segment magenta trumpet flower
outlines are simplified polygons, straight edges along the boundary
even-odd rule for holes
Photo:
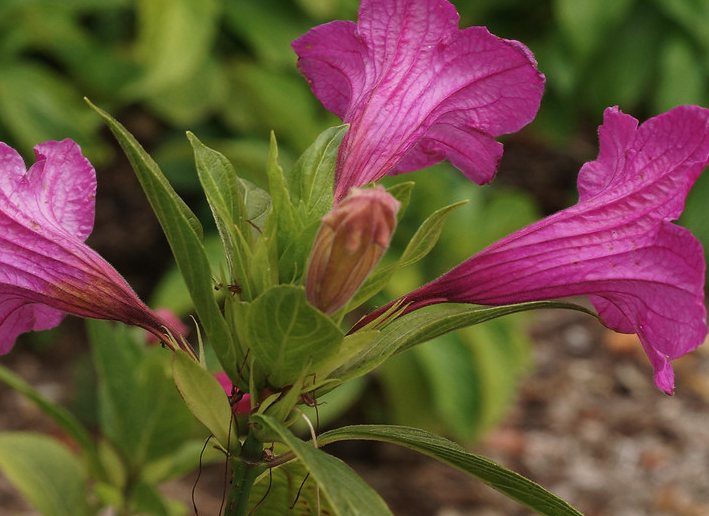
[[[453,5],[444,0],[361,0],[358,22],[337,21],[318,26],[294,41],[292,45],[299,57],[298,66],[322,104],[350,126],[339,150],[335,186],[335,202],[342,200],[352,187],[363,186],[386,175],[414,171],[447,159],[479,185],[493,180],[503,147],[494,137],[517,131],[533,119],[538,109],[545,82],[530,51],[521,43],[496,37],[482,26],[458,30],[459,17]]]
[[[588,294],[603,324],[620,333],[637,333],[655,371],[654,380],[657,387],[670,395],[673,391],[674,377],[670,361],[695,349],[702,343],[707,333],[704,291],[705,263],[701,244],[689,231],[670,222],[680,216],[689,190],[709,160],[709,110],[695,106],[681,106],[651,119],[638,127],[638,121],[614,108],[607,108],[599,131],[600,147],[598,159],[583,166],[578,177],[579,203],[516,232],[478,253],[436,280],[401,297],[406,313],[428,305],[447,302],[500,305]],[[369,322],[388,307],[383,308],[365,318]]]
[[[19,334],[32,330],[55,328],[67,313],[90,318],[114,320],[144,328],[169,345],[168,332],[179,342],[179,334],[141,302],[135,293],[115,269],[84,243],[93,228],[96,184],[95,171],[76,143],[68,140],[51,141],[35,146],[36,162],[28,171],[19,153],[0,142],[0,353],[9,352]]]

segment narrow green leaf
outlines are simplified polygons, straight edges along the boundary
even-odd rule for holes
[[[569,303],[550,301],[541,301],[494,307],[486,307],[463,305],[438,305],[427,310],[414,311],[398,318],[381,329],[379,336],[365,352],[357,356],[356,360],[342,367],[333,373],[333,377],[339,378],[343,381],[360,376],[377,367],[393,354],[402,352],[414,346],[450,332],[510,314],[537,309],[565,308],[583,312],[596,317],[594,313],[583,307]]]
[[[44,435],[22,432],[0,433],[0,470],[18,489],[27,500],[44,516],[81,516],[90,514],[87,502],[88,494],[85,482],[85,474],[76,457],[57,441]]]
[[[412,264],[418,261],[428,254],[438,241],[445,222],[449,215],[455,210],[469,201],[465,200],[440,209],[431,214],[418,229],[404,251],[399,261],[399,267],[404,267]]]
[[[544,516],[583,516],[579,512],[566,502],[547,491],[537,484],[522,476],[509,470],[487,458],[469,453],[457,444],[439,436],[415,428],[381,425],[363,425],[344,427],[321,434],[318,439],[319,446],[342,440],[375,440],[400,445],[427,455],[457,468],[480,480],[501,493]]]
[[[420,343],[426,342],[436,337],[465,327],[474,325],[510,314],[538,309],[547,309],[560,308],[580,311],[596,317],[596,314],[584,307],[570,303],[551,301],[538,301],[517,304],[491,307],[482,306],[438,305],[429,311],[415,311],[397,319],[383,329],[381,340],[385,340],[392,337],[397,340],[396,353],[401,352]]]
[[[262,425],[278,435],[281,439],[305,465],[307,469],[320,486],[321,490],[330,501],[335,514],[339,516],[383,516],[392,514],[380,496],[369,486],[350,468],[338,459],[313,446],[312,443],[305,443],[296,437],[276,419],[262,415],[255,415],[251,417],[254,423]]]
[[[233,454],[238,455],[240,444],[233,425],[231,408],[224,390],[216,378],[185,353],[179,350],[174,353],[173,370],[173,377],[179,391],[187,406],[198,420],[207,427],[224,449],[228,449]]]
[[[309,363],[312,371],[337,353],[344,336],[341,330],[329,318],[306,302],[304,288],[290,285],[280,285],[265,292],[250,305],[247,317],[247,329],[249,336],[249,342],[253,355],[268,374],[269,384],[278,388],[290,385],[300,377],[304,369]]]
[[[198,315],[208,337],[224,369],[228,374],[236,376],[236,354],[230,333],[214,297],[211,268],[202,241],[202,231],[198,220],[172,188],[158,166],[128,131],[107,113],[86,100],[88,104],[104,119],[125,152],[156,214],[169,243],[179,269],[184,279]]]
[[[226,157],[202,144],[192,133],[188,132],[187,136],[194,150],[196,166],[200,182],[206,196],[221,238],[229,272],[233,277],[226,279],[231,283],[239,284],[245,300],[253,299],[252,287],[249,281],[249,263],[252,257],[251,249],[253,244],[252,227],[248,222],[248,215],[244,200],[244,194],[240,189],[235,170]]]

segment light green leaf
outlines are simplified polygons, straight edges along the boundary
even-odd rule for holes
[[[304,369],[310,364],[310,370],[316,370],[318,365],[323,363],[337,353],[344,336],[341,330],[325,315],[307,303],[304,288],[288,285],[281,285],[270,289],[256,299],[249,307],[247,318],[247,328],[251,350],[253,355],[267,373],[269,382],[273,387],[280,388],[290,385],[300,377]]]
[[[87,502],[88,497],[85,481],[85,474],[77,459],[63,446],[50,437],[32,433],[0,433],[0,470],[18,489],[27,500],[44,516],[81,516],[90,514]]]
[[[462,201],[438,210],[428,217],[416,232],[404,251],[399,262],[399,267],[407,266],[416,262],[423,258],[435,245],[439,238],[445,222],[448,217],[453,211],[467,203],[469,201]]]
[[[215,300],[210,263],[201,240],[202,233],[199,221],[175,192],[157,165],[128,131],[107,113],[87,101],[90,106],[104,119],[125,152],[157,216],[187,287],[207,336],[227,374],[236,376],[236,353],[230,332]]]
[[[291,516],[310,516],[318,513],[317,509],[318,505],[323,515],[335,514],[334,510],[326,497],[320,494],[317,489],[317,485],[303,463],[299,461],[292,461],[261,475],[252,489],[250,496],[253,516],[275,516],[285,513],[285,507],[289,507],[287,514]],[[257,507],[252,507],[260,501]]]
[[[320,435],[317,442],[320,446],[341,440],[375,440],[400,445],[427,455],[457,468],[477,478],[494,489],[528,507],[543,516],[583,516],[567,503],[530,480],[505,468],[489,459],[470,453],[455,443],[436,435],[413,428],[396,426],[374,425],[347,426]]]
[[[293,204],[299,207],[304,214],[306,223],[310,223],[314,219],[318,220],[331,209],[333,202],[333,189],[336,163],[340,145],[348,128],[347,124],[326,129],[303,154],[296,163],[291,174],[288,175],[288,186]]]
[[[221,154],[203,145],[192,133],[188,132],[187,135],[194,150],[196,166],[201,185],[205,193],[221,238],[231,278],[226,279],[240,285],[244,299],[249,301],[253,298],[252,286],[249,281],[249,263],[252,259],[253,229],[248,222],[248,215],[244,200],[244,194],[240,189],[235,170],[229,161]]]
[[[464,305],[438,305],[427,310],[418,310],[397,318],[382,329],[379,336],[365,352],[361,354],[353,361],[334,372],[332,376],[343,381],[360,376],[377,367],[393,354],[402,352],[414,346],[450,332],[510,314],[537,309],[560,308],[571,309],[584,312],[595,317],[594,313],[583,307],[569,303],[549,301],[541,301],[494,307],[484,307]]]
[[[698,64],[702,55],[695,51],[694,45],[685,37],[676,36],[668,38],[662,47],[657,58],[660,66],[655,102],[656,109],[661,112],[669,110],[678,105],[685,104],[701,104],[704,100],[706,76],[706,70]]]
[[[199,421],[207,427],[224,449],[230,450],[232,454],[239,454],[239,442],[232,420],[232,411],[225,392],[218,380],[184,352],[176,351],[174,355],[173,368],[173,377],[180,393],[188,407]]]
[[[471,326],[507,315],[531,310],[561,308],[581,311],[596,318],[596,314],[584,307],[570,303],[551,301],[539,301],[492,307],[451,305],[443,306],[439,305],[429,311],[415,311],[397,319],[383,329],[380,340],[386,340],[392,337],[397,341],[396,352],[400,353],[416,345],[430,340],[438,336],[466,327]]]
[[[321,490],[331,503],[334,513],[339,516],[383,516],[392,514],[380,496],[370,487],[350,468],[338,459],[316,448],[310,443],[306,443],[294,436],[291,432],[275,419],[264,415],[255,415],[251,417],[254,423],[262,425],[272,432],[276,433],[281,439],[305,465],[307,469],[320,486]]]
[[[91,155],[96,152],[98,143],[93,136],[98,126],[95,119],[87,118],[87,112],[80,102],[81,97],[72,84],[54,73],[47,67],[16,63],[5,63],[0,78],[0,117],[4,130],[8,130],[21,143],[21,152],[30,152],[35,144],[48,140],[60,140],[64,138],[71,138],[80,144],[85,154]]]
[[[92,463],[96,463],[97,459],[97,450],[95,445],[89,434],[82,424],[68,411],[63,407],[51,401],[17,375],[5,367],[0,364],[0,380],[34,403],[41,409],[44,414],[48,416],[72,438],[73,438]]]
[[[130,467],[141,467],[146,463],[172,453],[191,433],[193,418],[176,391],[170,374],[169,353],[159,347],[146,348],[132,339],[127,328],[107,321],[88,320],[87,327],[98,375],[99,418],[104,435],[113,444]]]
[[[554,5],[554,13],[558,19],[559,29],[569,41],[577,59],[584,60],[596,51],[614,25],[624,17],[633,4],[633,0],[555,0]]]
[[[400,202],[400,207],[397,216],[397,221],[401,220],[410,202],[413,189],[415,184],[412,180],[407,182],[402,182],[387,188],[387,192]]]
[[[142,0],[137,3],[138,35],[136,50],[137,59],[146,71],[146,75],[133,85],[132,90],[143,94],[152,95],[169,85],[183,81],[199,69],[208,56],[216,33],[220,3],[214,0],[202,0],[198,2],[191,0]]]

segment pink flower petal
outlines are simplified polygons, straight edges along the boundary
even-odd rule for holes
[[[617,331],[637,334],[655,370],[655,384],[669,395],[675,383],[669,361],[693,350],[702,343],[707,333],[704,287],[705,263],[701,244],[689,231],[669,222],[679,217],[689,190],[709,160],[709,110],[695,106],[681,106],[647,121],[638,128],[636,120],[614,108],[607,109],[599,132],[600,150],[598,160],[584,165],[579,174],[580,199],[578,204],[540,221],[505,238],[477,254],[438,279],[401,298],[410,303],[407,312],[433,303],[452,302],[499,305],[588,294],[604,324]],[[369,321],[386,307],[367,317]]]
[[[494,138],[520,129],[535,117],[543,91],[544,77],[538,71],[532,54],[521,43],[497,38],[481,26],[458,30],[458,14],[449,2],[438,0],[361,0],[358,23],[338,21],[317,27],[294,41],[292,45],[299,57],[299,68],[324,106],[338,115],[351,126],[340,148],[336,173],[335,199],[342,200],[351,187],[362,186],[387,174],[407,172],[448,159],[474,181],[482,184],[492,180],[503,148]]]
[[[180,334],[144,305],[125,281],[106,261],[83,243],[93,227],[95,187],[95,170],[82,155],[78,146],[70,140],[59,142],[47,142],[36,147],[37,162],[27,172],[19,153],[4,144],[0,145],[0,353],[7,352],[19,334],[31,330],[49,329],[57,325],[66,313],[86,317],[115,320],[143,327],[165,341],[166,328],[178,339]]]

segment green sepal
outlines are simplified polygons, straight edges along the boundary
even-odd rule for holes
[[[194,215],[174,191],[158,166],[128,131],[107,113],[86,100],[88,104],[104,119],[126,154],[160,223],[185,282],[205,332],[227,374],[236,376],[235,360],[236,356],[231,336],[214,296],[211,267],[203,244],[201,226]]]
[[[311,443],[307,443],[301,440],[274,418],[263,415],[253,415],[251,420],[253,424],[261,425],[279,436],[279,440],[288,446],[299,460],[303,463],[310,474],[319,485],[322,493],[328,498],[335,515],[342,516],[384,516],[392,514],[384,501],[363,479],[348,466],[338,459],[317,448]]]
[[[301,376],[304,365],[310,364],[310,369],[314,370],[338,352],[344,335],[337,325],[328,317],[313,307],[306,301],[305,290],[301,287],[289,285],[281,285],[269,289],[250,304],[246,318],[249,348],[253,357],[264,371],[268,372],[268,381],[271,386],[278,389],[291,385]]]
[[[501,493],[544,516],[583,516],[579,512],[566,502],[525,477],[509,470],[487,458],[469,453],[459,445],[442,437],[414,428],[384,425],[362,425],[344,427],[323,433],[318,438],[318,446],[345,440],[373,440],[395,444],[420,452],[452,466],[480,480]]]

